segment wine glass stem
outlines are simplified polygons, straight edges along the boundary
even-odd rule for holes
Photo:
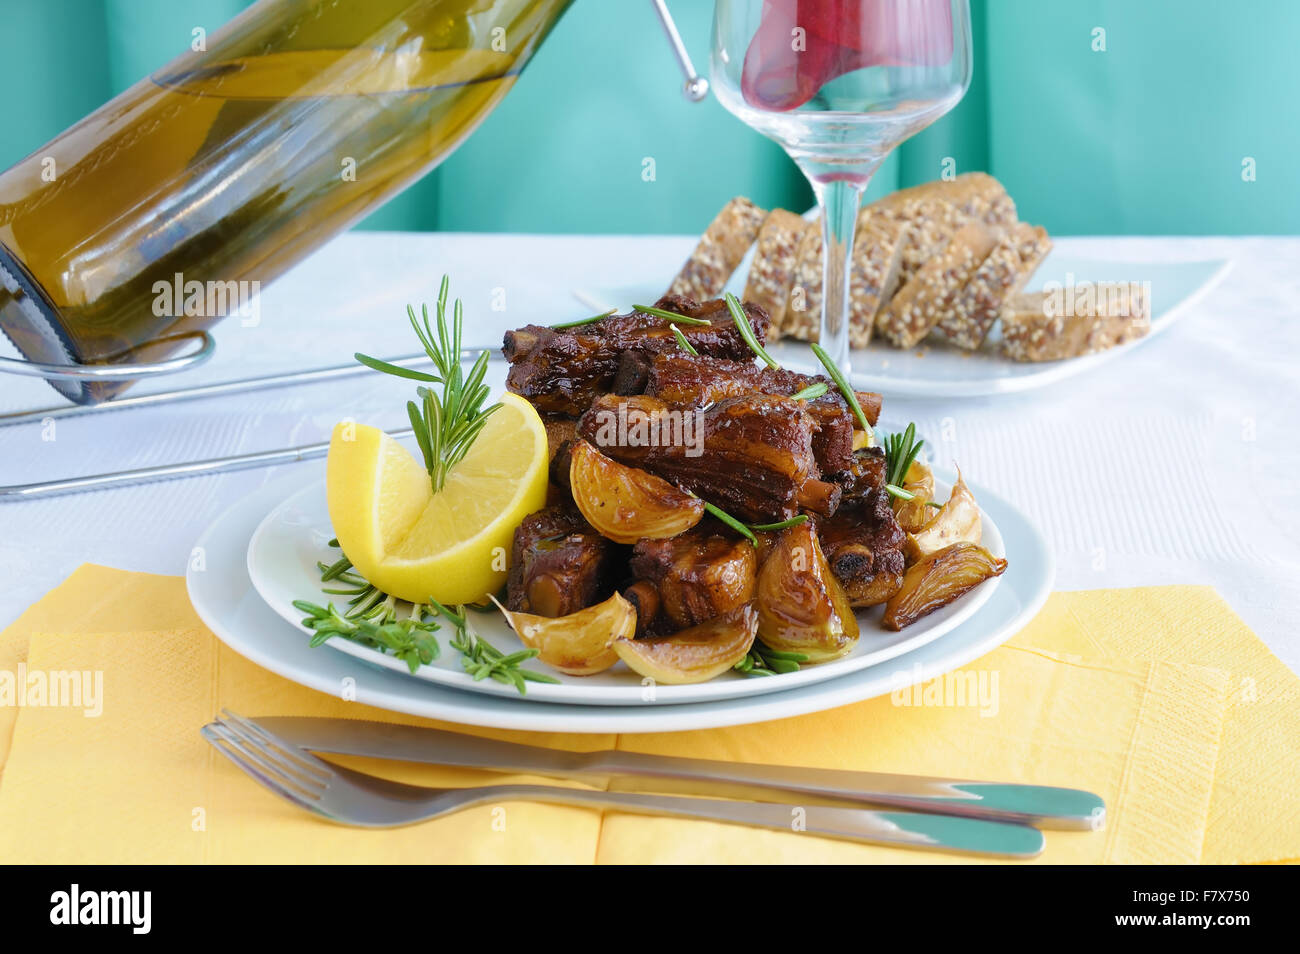
[[[863,192],[869,179],[869,172],[867,176],[838,177],[828,181],[811,179],[822,212],[823,232],[823,279],[822,312],[819,342],[845,376],[851,372],[849,344],[849,303],[851,260],[858,212]]]

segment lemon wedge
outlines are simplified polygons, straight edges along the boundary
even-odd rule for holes
[[[464,457],[448,474],[442,490],[435,494],[422,463],[404,447],[378,428],[342,421],[334,430],[327,462],[328,509],[339,544],[360,575],[387,594],[422,604],[431,597],[447,605],[481,600],[503,586],[514,531],[525,516],[543,506],[547,495],[547,439],[541,418],[527,401],[507,392]]]

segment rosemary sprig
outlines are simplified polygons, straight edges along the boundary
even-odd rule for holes
[[[904,484],[910,468],[920,451],[924,441],[916,439],[915,423],[909,423],[904,432],[888,435],[883,442],[887,464],[886,483],[900,487]]]
[[[799,671],[800,664],[809,660],[805,654],[773,650],[760,642],[755,641],[748,654],[732,668],[747,676],[768,676]]]
[[[412,307],[408,305],[407,312],[412,327],[434,366],[434,373],[415,372],[360,353],[354,355],[359,362],[382,372],[441,386],[441,394],[426,386],[418,387],[419,402],[411,401],[407,404],[408,415],[435,493],[443,488],[447,474],[465,455],[490,416],[500,405],[482,406],[491,390],[484,382],[488,364],[488,352],[481,352],[467,376],[463,371],[460,359],[462,351],[463,304],[458,298],[454,301],[450,326],[447,319],[449,278],[444,274],[436,305],[436,324],[431,322],[427,305],[422,307],[422,320],[418,320]]]
[[[749,529],[756,531],[775,531],[802,524],[810,518],[805,514],[800,514],[791,518],[779,522],[757,525],[749,524]]]
[[[754,353],[771,369],[779,369],[780,365],[768,354],[758,340],[738,299],[732,293],[726,293],[724,297],[734,323],[742,338]]]
[[[527,649],[509,654],[504,654],[478,636],[469,625],[465,605],[460,605],[457,613],[430,597],[430,604],[456,631],[448,643],[460,653],[462,666],[477,682],[487,677],[504,684],[514,685],[521,695],[526,695],[526,682],[530,681],[543,683],[558,684],[559,680],[550,675],[522,668],[522,663],[539,655],[538,649]]]
[[[873,433],[871,426],[868,422],[857,398],[856,392],[826,351],[817,343],[811,343],[810,347],[839,389],[849,406],[862,429],[869,434]]]
[[[901,487],[892,483],[886,483],[884,488],[890,496],[906,501],[915,499],[915,495]]]
[[[728,514],[720,508],[706,501],[704,501],[704,509],[722,522],[748,539],[755,546],[759,545],[757,538],[750,528],[734,517]]]
[[[602,313],[586,318],[554,324],[550,326],[552,329],[559,330],[582,326],[594,323],[604,319],[616,313],[617,309],[612,308]]]
[[[748,539],[754,546],[758,546],[758,540],[754,533],[759,532],[779,530],[804,523],[810,518],[805,514],[800,514],[785,520],[773,523],[748,525],[711,503],[704,501],[704,509],[720,521]]]
[[[698,356],[698,352],[675,324],[670,324],[669,326],[680,347],[693,356]]]
[[[811,400],[825,395],[829,390],[828,385],[824,382],[816,382],[791,396],[792,400]]]
[[[711,320],[691,317],[667,310],[645,305],[633,304],[632,307],[634,311],[686,325],[705,326],[711,326]]]

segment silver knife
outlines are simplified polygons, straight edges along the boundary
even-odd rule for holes
[[[604,783],[612,790],[665,792],[777,801],[796,795],[820,805],[869,804],[932,813],[1018,823],[1063,830],[1101,830],[1106,811],[1101,797],[1086,791],[1057,787],[683,758],[618,751],[575,752],[537,747],[417,726],[348,719],[301,717],[259,717],[254,721],[288,741],[314,751],[519,773]]]

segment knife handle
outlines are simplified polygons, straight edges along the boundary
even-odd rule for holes
[[[801,796],[823,804],[848,802],[1069,830],[1098,830],[1104,827],[1105,811],[1103,799],[1092,793],[1075,789],[1035,785],[973,781],[955,779],[681,758],[620,751],[589,753],[582,767],[585,773],[608,777],[613,788],[665,790],[665,782],[677,793],[753,798]]]
[[[928,850],[1027,860],[1041,854],[1046,840],[1040,831],[1023,825],[977,819],[902,811],[880,811],[857,808],[794,805],[765,802],[734,802],[715,799],[560,788],[547,786],[511,785],[488,788],[494,800],[516,797],[545,802],[598,807],[639,814],[682,817],[709,820],[902,848]]]

